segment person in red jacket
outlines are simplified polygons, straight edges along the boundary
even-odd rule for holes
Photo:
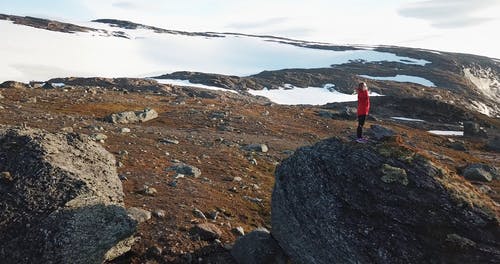
[[[362,137],[363,127],[370,108],[370,101],[368,92],[368,88],[365,82],[360,82],[362,83],[359,83],[357,88],[358,102],[357,113],[358,119],[357,136],[357,140],[355,141],[362,143],[366,143],[367,141],[366,139]]]

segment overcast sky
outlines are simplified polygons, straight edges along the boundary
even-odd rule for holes
[[[255,34],[267,34],[306,40],[345,44],[392,45],[426,48],[438,50],[470,53],[500,58],[500,39],[498,35],[500,24],[500,0],[341,0],[310,0],[306,1],[290,0],[260,0],[246,1],[224,0],[48,0],[0,0],[0,13],[35,16],[56,19],[71,22],[81,22],[99,18],[110,18],[123,19],[170,29],[193,31],[204,31],[233,32]]]

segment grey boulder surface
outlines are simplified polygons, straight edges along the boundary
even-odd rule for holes
[[[312,146],[299,148],[294,154],[279,165],[275,174],[275,184],[272,197],[272,234],[286,254],[292,259],[292,263],[437,263],[500,263],[500,233],[498,212],[490,198],[476,192],[471,185],[411,149],[392,143],[355,144],[331,137]]]
[[[62,133],[54,134],[35,129],[4,128],[0,130],[0,171],[11,176],[9,181],[0,181],[0,263],[100,263],[118,256],[129,250],[136,228],[137,223],[127,215],[123,202],[123,189],[116,170],[114,157],[101,146],[90,140],[88,136],[71,133]]]

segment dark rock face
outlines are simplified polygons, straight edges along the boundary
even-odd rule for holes
[[[275,185],[272,200],[272,235],[294,263],[495,263],[500,261],[500,230],[497,209],[490,205],[491,200],[478,194],[468,185],[459,180],[458,176],[448,174],[445,170],[412,151],[392,143],[365,144],[346,143],[333,138],[318,143],[314,146],[301,148],[277,168]]]
[[[39,130],[23,129],[1,129],[0,134],[0,170],[5,175],[9,174],[11,179],[0,183],[0,258],[2,263],[101,263],[105,260],[116,257],[130,249],[128,242],[135,231],[136,222],[129,218],[123,206],[123,193],[120,180],[117,176],[114,157],[103,148],[82,135],[72,134],[50,134]]]
[[[235,243],[231,250],[231,254],[239,264],[252,264],[256,263],[265,264],[283,264],[287,263],[287,258],[278,244],[272,237],[268,230],[261,228],[263,229],[257,229],[244,236],[240,237]]]

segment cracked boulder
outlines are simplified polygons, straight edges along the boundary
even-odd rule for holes
[[[117,174],[114,156],[86,136],[72,133],[51,134],[40,130],[29,129],[5,128],[0,130],[0,170],[6,180],[0,181],[0,257],[2,263],[100,263],[118,256],[130,250],[137,223],[129,217],[124,207],[122,186]]]
[[[356,144],[332,138],[307,147],[301,148],[277,167],[272,200],[272,234],[286,254],[292,259],[292,263],[500,263],[500,240],[499,211],[490,198],[477,192],[469,183],[418,153],[395,142],[389,143]]]

